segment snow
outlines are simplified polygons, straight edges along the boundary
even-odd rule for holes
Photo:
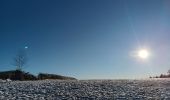
[[[8,82],[8,81],[4,82],[0,82],[0,100],[8,100],[6,99],[15,100],[28,100],[32,99],[37,100],[77,100],[97,100],[95,99],[102,100],[112,99],[117,100],[127,100],[131,99],[136,100],[150,99],[154,100],[157,99],[170,100],[170,79],[149,79],[145,80],[78,80],[52,80],[32,81],[12,81]]]

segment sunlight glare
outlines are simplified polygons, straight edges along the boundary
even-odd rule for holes
[[[146,49],[142,49],[138,51],[138,57],[142,58],[143,59],[147,59],[149,55],[149,53]]]

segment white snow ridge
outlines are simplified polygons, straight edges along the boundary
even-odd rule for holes
[[[0,100],[170,100],[170,80],[168,79],[161,79],[159,80],[79,80],[81,81],[73,80],[62,81],[58,80],[52,80],[32,81],[12,81],[8,82],[8,81],[4,82],[0,82]]]

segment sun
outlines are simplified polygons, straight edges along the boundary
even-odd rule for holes
[[[138,51],[138,57],[143,59],[147,59],[149,57],[149,53],[148,50],[144,49],[142,49]]]

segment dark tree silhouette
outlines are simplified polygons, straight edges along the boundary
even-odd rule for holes
[[[25,50],[19,50],[16,56],[13,60],[14,60],[14,64],[13,64],[16,68],[16,69],[21,71],[27,62],[27,58]]]

